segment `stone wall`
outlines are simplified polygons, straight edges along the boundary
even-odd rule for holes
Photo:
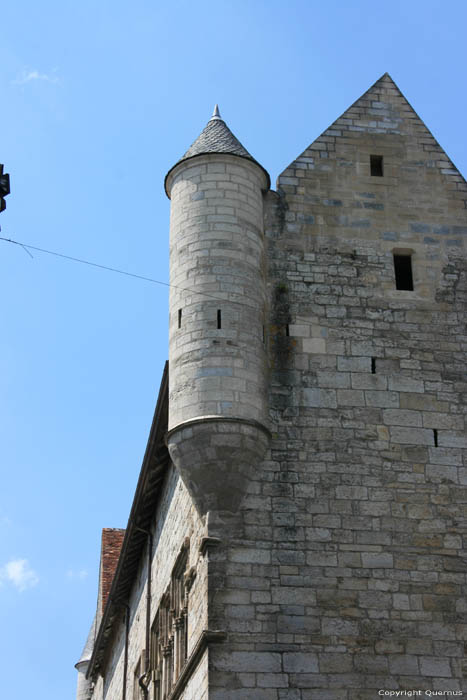
[[[213,152],[180,162],[168,175],[167,189],[171,197],[170,254],[169,391],[169,452],[201,514],[214,511],[236,511],[253,467],[264,455],[268,440],[267,362],[264,341],[266,297],[262,191],[268,186],[265,172],[251,159]]]
[[[207,608],[206,559],[200,553],[199,548],[205,529],[181,480],[174,469],[170,466],[155,515],[153,528],[154,550],[152,565],[151,624],[154,619],[162,597],[170,583],[173,567],[186,539],[190,540],[188,568],[195,567],[196,572],[189,595],[188,656],[192,652],[208,622]],[[140,659],[144,659],[146,622],[147,548],[141,561],[128,603],[130,608],[130,623],[127,680],[127,698],[131,698],[135,679],[135,670]],[[104,675],[99,677],[92,697],[107,700],[121,700],[124,669],[125,617],[123,609],[121,619],[117,626],[110,644]],[[187,683],[184,693],[180,695],[181,700],[202,699],[207,687],[207,663],[205,659]]]
[[[256,420],[267,424],[267,383],[263,335],[265,302],[265,286],[262,193],[266,185],[266,176],[259,166],[247,159],[223,154],[207,154],[178,164],[169,176],[168,190],[171,194],[169,359],[170,365],[169,386],[169,431],[190,420],[208,416],[223,416]]]
[[[266,342],[269,364],[270,448],[261,464],[244,473],[246,495],[236,513],[211,512],[203,523],[183,483],[171,467],[155,518],[152,612],[154,616],[185,538],[190,537],[189,565],[196,573],[190,594],[189,653],[196,653],[203,630],[217,631],[217,644],[202,647],[181,698],[194,700],[374,700],[380,691],[412,690],[467,691],[463,675],[464,645],[467,641],[466,606],[465,520],[467,497],[466,379],[467,223],[466,183],[387,75],[377,83],[282,173],[276,191],[265,196],[265,233],[268,250],[269,309]],[[129,683],[144,647],[146,565],[144,557],[131,596]],[[124,637],[122,620],[110,650],[104,682],[100,678],[93,697],[114,700],[121,697]],[[414,290],[395,289],[393,254],[411,255]],[[228,168],[213,168],[209,157],[192,177],[233,184],[234,157],[227,156]],[[221,404],[223,384],[216,374],[206,385],[193,376],[185,407],[194,407],[197,388],[213,386],[216,411]],[[179,299],[173,296],[172,337],[177,339]],[[383,158],[383,175],[371,175],[371,155]],[[183,199],[197,194],[200,180],[183,184]],[[226,460],[234,465],[236,443],[222,442]],[[185,401],[182,373],[171,401]],[[209,490],[226,490],[214,468]],[[197,324],[203,312],[195,309],[189,323]],[[183,228],[183,209],[171,223]],[[231,215],[218,208],[201,216]],[[190,282],[185,267],[179,283]],[[221,352],[215,367],[225,367]],[[181,412],[180,421],[197,416]],[[190,467],[189,449],[183,456]]]
[[[467,640],[466,609],[465,515],[467,498],[466,371],[467,270],[464,251],[467,231],[466,184],[392,82],[386,75],[278,178],[278,191],[267,196],[266,230],[269,246],[270,320],[268,344],[271,370],[270,403],[273,431],[270,453],[257,479],[251,482],[235,534],[228,531],[212,558],[209,572],[218,587],[212,612],[228,632],[227,642],[211,651],[211,700],[369,700],[378,697],[378,690],[418,689],[467,690],[463,676],[464,644]],[[393,251],[411,253],[414,273],[414,291],[395,290]],[[370,175],[370,155],[383,155],[384,176]]]

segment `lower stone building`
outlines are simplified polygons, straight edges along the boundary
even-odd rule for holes
[[[166,368],[126,531],[104,531],[98,607],[90,635],[79,664],[78,700],[209,700],[364,700],[413,694],[459,696],[467,691],[462,669],[467,630],[465,535],[467,500],[466,374],[467,322],[467,184],[387,73],[279,175],[276,191],[270,189],[269,175],[233,135],[217,110],[199,137],[166,176],[165,187],[171,202],[170,249],[169,372]]]

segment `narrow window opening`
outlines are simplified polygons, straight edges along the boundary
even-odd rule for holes
[[[286,337],[289,337],[290,336],[289,329],[289,324],[286,324],[285,329],[285,333]]]
[[[178,312],[178,326],[179,330],[181,328],[182,318],[182,309],[179,309]]]
[[[188,638],[187,634],[189,609],[189,592],[193,580],[193,576],[188,577],[187,568],[189,541],[186,537],[185,543],[177,559],[171,575],[171,581],[160,602],[151,631],[151,674],[154,686],[151,696],[155,700],[163,700],[169,697],[173,687],[179,678],[186,664],[188,653]],[[143,651],[138,671],[138,678],[145,669],[143,662]],[[143,696],[138,694],[138,700]],[[138,691],[141,691],[138,684]]]
[[[376,373],[376,359],[377,358],[373,357],[371,359],[371,373],[374,374]]]
[[[264,345],[265,343],[266,336],[265,333],[265,327],[263,324],[262,329],[262,341]]]
[[[433,429],[434,445],[436,447],[438,447],[438,431],[437,429]]]
[[[217,329],[221,329],[222,325],[221,316],[221,311],[219,308],[217,311]]]
[[[409,255],[394,254],[394,266],[396,286],[396,290],[402,290],[413,291],[414,287],[413,286],[412,263],[411,256]]]
[[[370,155],[370,168],[371,176],[375,176],[382,177],[383,175],[383,156],[377,155]]]

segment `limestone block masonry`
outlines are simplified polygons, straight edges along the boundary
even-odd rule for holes
[[[266,173],[235,138],[216,111],[200,137],[166,177],[171,203],[170,385],[164,373],[162,399],[139,480],[121,554],[91,658],[83,656],[89,666],[86,694],[94,681],[92,700],[369,700],[416,690],[418,696],[466,696],[467,592],[467,372],[467,184],[387,73],[282,172],[273,192]],[[147,693],[138,686],[149,625],[157,630],[157,611],[166,610],[166,628],[150,639],[150,666],[141,677]],[[153,549],[148,553],[146,530],[152,535]]]
[[[190,497],[177,473],[172,466],[167,475],[157,511],[157,520],[151,529],[154,544],[153,557],[150,563],[152,570],[151,610],[154,617],[171,577],[172,568],[185,539],[190,538],[188,568],[194,567],[197,574],[190,592],[187,637],[187,651],[190,656],[202,632],[208,625],[206,568],[208,560],[199,554],[199,546],[205,531]],[[130,618],[129,627],[128,659],[126,663],[126,698],[142,698],[138,683],[138,675],[134,672],[145,655],[146,600],[148,559],[145,554],[141,560],[128,602]],[[92,699],[120,700],[122,696],[123,681],[125,674],[125,633],[124,610],[116,623],[104,674],[97,677]],[[181,697],[185,699],[207,700],[208,681],[206,663],[201,660],[197,672],[189,680]],[[151,683],[151,693],[155,692]]]
[[[210,153],[183,160],[169,173],[167,190],[171,197],[170,252],[170,290],[169,363],[170,367],[169,410],[169,450],[201,512],[214,511],[236,512],[252,470],[264,454],[268,441],[267,363],[264,339],[266,316],[265,258],[263,223],[263,192],[267,187],[265,172],[255,162],[234,155]]]

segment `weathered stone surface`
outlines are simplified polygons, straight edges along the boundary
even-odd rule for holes
[[[160,604],[184,538],[189,537],[193,580],[188,605],[190,653],[206,628],[224,631],[224,641],[209,642],[181,697],[188,700],[373,700],[381,688],[466,689],[460,659],[467,633],[464,621],[467,565],[463,556],[467,478],[465,325],[467,321],[467,185],[388,76],[384,76],[279,176],[277,192],[261,193],[265,173],[253,162],[233,156],[201,155],[176,168],[172,194],[172,247],[170,337],[170,448],[185,484],[170,466],[154,519],[153,608]],[[128,695],[144,643],[145,557],[132,592]],[[114,700],[121,697],[124,629],[117,624],[104,675],[96,680],[95,699]],[[414,290],[396,289],[394,255],[412,255]],[[371,155],[383,157],[383,175],[371,175]],[[222,310],[222,328],[217,328],[217,310]],[[210,419],[194,426],[189,420]]]
[[[393,558],[392,554],[383,552],[379,553],[365,552],[362,555],[362,566],[370,568],[393,568]]]
[[[310,673],[319,671],[318,664],[318,659],[315,653],[292,652],[294,653],[285,653],[283,656],[283,661],[284,671],[291,673]]]
[[[420,661],[421,673],[427,677],[451,677],[452,675],[450,665],[448,659],[444,659],[437,657],[425,657],[421,656]]]
[[[400,655],[391,655],[389,658],[389,672],[395,675],[418,676],[420,671],[419,667],[418,656]]]

